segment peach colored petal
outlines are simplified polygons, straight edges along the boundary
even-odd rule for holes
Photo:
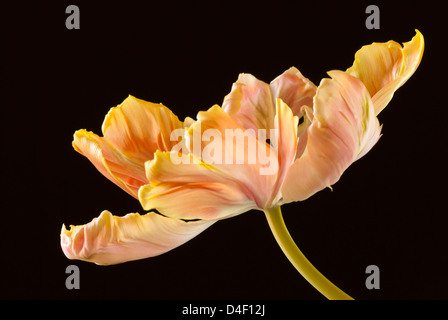
[[[247,188],[259,208],[264,208],[271,196],[272,188],[277,178],[278,168],[278,158],[276,153],[276,149],[271,147],[266,141],[266,137],[269,136],[271,130],[263,131],[266,135],[261,134],[257,129],[243,127],[236,119],[228,114],[219,106],[215,105],[207,111],[199,112],[197,117],[198,121],[189,128],[187,137],[191,140],[186,144],[190,147],[190,152],[197,157],[203,157],[205,149],[212,143],[218,141],[221,146],[221,150],[215,150],[218,154],[217,159],[222,161],[212,163],[215,167],[226,173]],[[209,142],[207,141],[200,141],[199,148],[195,140],[195,135],[198,131],[200,136],[209,130],[213,130],[220,135]]]
[[[298,140],[297,141],[296,158],[297,158],[301,157],[305,149],[307,144],[308,132],[308,128],[311,124],[313,120],[314,116],[313,115],[313,109],[305,105],[301,107],[300,115],[301,113],[303,121],[303,122],[298,125],[297,132],[297,136]]]
[[[300,157],[306,145],[307,139],[307,129],[310,124],[310,114],[312,114],[313,104],[313,99],[316,93],[317,88],[311,81],[303,76],[298,69],[293,66],[275,79],[270,83],[271,91],[274,98],[281,99],[291,108],[293,115],[297,116],[304,121],[299,126],[297,134],[298,142],[296,157]]]
[[[225,97],[222,108],[236,121],[244,128],[256,130],[259,129],[266,129],[268,133],[267,139],[269,137],[269,130],[274,127],[275,106],[270,87],[267,83],[259,80],[252,75],[243,73],[239,75],[237,82],[233,84],[231,92]]]
[[[139,193],[140,202],[145,210],[155,209],[167,216],[182,219],[195,219],[214,220],[226,218],[242,213],[255,208],[253,197],[243,184],[235,180],[226,173],[212,165],[200,162],[192,155],[174,155],[174,152],[163,152],[157,151],[154,160],[146,163],[146,172],[150,183],[140,188]],[[180,156],[181,163],[172,162],[172,156]]]
[[[279,98],[283,100],[292,110],[293,114],[296,116],[302,116],[301,112],[301,108],[305,105],[311,108],[313,107],[313,98],[316,92],[316,86],[308,79],[303,76],[298,69],[292,67],[279,76],[270,83],[271,92],[274,99]]]
[[[195,221],[187,222],[162,216],[153,212],[142,215],[133,212],[123,217],[114,216],[108,211],[103,211],[99,217],[94,219],[90,223],[79,226],[70,226],[69,231],[62,225],[61,236],[61,246],[64,253],[68,258],[82,260],[102,265],[115,264],[160,255],[185,243],[203,231],[214,223],[213,221]]]
[[[142,184],[147,183],[144,166],[127,157],[115,148],[105,139],[83,129],[75,132],[74,136],[73,145],[74,149],[89,159],[92,163],[104,176],[134,197],[138,198],[138,190]]]
[[[404,43],[404,47],[394,41],[390,41],[386,43],[375,43],[362,47],[355,55],[355,60],[352,67],[348,68],[347,72],[361,80],[369,91],[375,108],[375,115],[379,114],[386,106],[392,98],[395,91],[399,88],[410,78],[417,68],[421,61],[424,49],[424,39],[422,34],[416,29],[416,34],[411,41]]]
[[[189,154],[181,154],[177,152],[156,152],[154,160],[146,164],[146,173],[149,184],[142,187],[139,192],[139,198],[145,210],[156,209],[165,215],[185,219],[222,219],[242,213],[250,209],[261,209],[272,206],[278,199],[280,188],[288,168],[294,162],[297,139],[297,126],[298,118],[293,116],[290,108],[278,98],[276,107],[275,126],[278,132],[272,146],[257,137],[256,133],[249,133],[219,106],[214,106],[207,111],[198,113],[198,120],[190,127],[186,136],[189,140],[187,144]],[[212,144],[218,142],[217,147],[214,151],[216,158],[204,159],[204,151]],[[201,139],[208,130],[214,130],[215,135],[210,141]],[[228,130],[236,136],[229,140]],[[174,162],[173,158],[180,158]],[[195,139],[196,134],[200,140]]]
[[[138,99],[130,95],[121,105],[111,108],[104,121],[102,128],[104,138],[108,140],[116,149],[135,161],[139,162],[143,165],[146,161],[153,159],[153,155],[156,150],[169,151],[177,142],[170,139],[172,131],[176,129],[183,128],[183,124],[168,108],[161,104],[157,104]]]
[[[305,200],[316,192],[337,182],[348,166],[365,153],[375,144],[379,137],[380,127],[374,113],[373,103],[367,90],[360,80],[341,71],[333,71],[329,73],[332,79],[323,79],[318,89],[314,101],[315,111],[313,121],[308,130],[307,146],[301,157],[296,160],[289,170],[282,188],[284,202],[299,201]]]
[[[237,120],[243,127],[255,129],[260,128],[266,129],[273,128],[273,120],[275,108],[275,102],[277,98],[282,99],[292,110],[294,115],[301,117],[301,108],[305,105],[313,108],[313,100],[316,90],[316,86],[308,79],[303,76],[297,68],[292,67],[273,80],[269,85],[250,74],[240,74],[237,82],[233,84],[231,92],[225,98],[223,104],[223,109]]]
[[[292,109],[285,103],[279,97],[276,101],[276,105],[275,128],[277,133],[277,137],[276,141],[273,141],[273,148],[277,148],[278,162],[278,171],[275,183],[272,188],[270,201],[268,206],[274,206],[280,199],[281,195],[279,192],[289,168],[294,162],[296,158],[297,139],[298,117],[293,115]]]
[[[153,160],[155,150],[170,150],[177,142],[176,138],[171,141],[170,137],[172,130],[182,128],[183,124],[169,109],[162,105],[148,102],[129,96],[122,104],[111,109],[106,117],[102,127],[104,137],[100,137],[83,129],[77,131],[74,135],[73,145],[76,150],[88,158],[103,175],[134,197],[138,198],[138,189],[147,182],[144,170],[144,163],[148,160]]]
[[[267,129],[267,138],[271,140],[270,134],[269,130],[274,128],[274,122],[272,119],[276,113],[276,101],[279,97],[292,109],[293,115],[303,118],[304,121],[300,124],[297,136],[299,143],[296,156],[299,157],[303,151],[306,144],[307,129],[310,124],[309,117],[313,107],[313,98],[316,92],[316,86],[308,79],[303,76],[298,69],[292,67],[272,81],[269,85],[249,74],[241,74],[237,82],[233,85],[231,93],[224,98],[223,109],[230,115],[243,127],[253,129]],[[304,114],[305,107],[309,110],[308,114]]]

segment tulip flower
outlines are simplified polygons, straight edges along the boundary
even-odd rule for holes
[[[293,66],[268,84],[249,74],[241,74],[220,106],[215,105],[206,111],[199,112],[196,120],[187,117],[182,123],[166,106],[146,102],[130,96],[119,106],[111,109],[102,126],[103,138],[84,130],[77,131],[74,136],[74,148],[89,159],[102,174],[131,195],[139,200],[146,214],[131,213],[123,217],[113,216],[108,210],[83,226],[61,227],[61,245],[66,257],[102,264],[112,264],[155,256],[166,252],[186,242],[218,221],[252,210],[263,211],[277,243],[294,266],[313,286],[329,299],[352,299],[322,275],[305,257],[291,238],[282,218],[280,207],[285,204],[306,199],[322,189],[333,186],[351,164],[365,155],[377,142],[381,134],[381,128],[377,116],[390,101],[395,91],[409,79],[420,63],[424,47],[423,36],[417,30],[415,37],[403,46],[393,41],[364,46],[356,53],[353,65],[345,71],[333,70],[317,87]]]

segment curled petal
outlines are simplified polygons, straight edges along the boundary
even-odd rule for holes
[[[165,106],[148,102],[129,96],[122,104],[111,109],[106,117],[102,127],[103,138],[85,130],[78,130],[74,135],[73,148],[88,158],[101,173],[128,193],[137,198],[139,187],[147,182],[144,170],[144,162],[153,159],[155,150],[170,150],[177,141],[178,136],[171,137],[172,130],[184,127],[182,122]]]
[[[68,258],[82,260],[102,265],[115,264],[140,259],[157,256],[177,247],[188,241],[212,225],[214,221],[195,221],[187,222],[162,216],[153,212],[143,215],[136,213],[130,213],[123,217],[114,216],[108,211],[103,211],[99,217],[94,219],[90,223],[79,226],[70,226],[69,231],[62,225],[61,236],[61,246],[64,253]]]
[[[187,144],[193,156],[200,157],[207,163],[212,163],[214,167],[225,173],[235,181],[241,184],[259,208],[263,208],[267,205],[272,194],[273,186],[277,178],[279,168],[277,147],[272,147],[267,141],[275,142],[275,137],[271,137],[271,130],[275,135],[275,130],[261,128],[257,129],[243,127],[236,119],[225,112],[216,104],[207,111],[198,113],[198,121],[189,129],[187,137],[191,140]],[[213,137],[209,139],[203,139],[209,132],[213,133]],[[213,149],[213,159],[210,155],[210,149]],[[273,122],[277,121],[274,116]]]
[[[271,91],[274,98],[279,98],[291,108],[293,115],[303,119],[299,127],[296,135],[298,139],[298,143],[296,157],[300,157],[306,145],[307,139],[307,129],[311,123],[310,118],[312,115],[313,101],[317,88],[311,81],[303,76],[298,69],[292,67],[279,76],[270,83]]]
[[[250,129],[270,129],[274,128],[275,107],[277,98],[281,98],[292,110],[294,116],[302,116],[301,110],[303,106],[313,107],[313,98],[316,92],[316,86],[308,79],[303,76],[298,69],[292,67],[275,79],[269,84],[259,80],[250,74],[240,74],[237,82],[233,84],[232,90],[225,98],[223,104],[223,109],[237,121],[242,127]]]
[[[241,74],[237,82],[233,85],[231,93],[224,98],[223,109],[243,127],[254,130],[261,129],[267,130],[267,138],[272,141],[271,133],[270,129],[274,129],[276,121],[272,119],[278,114],[277,104],[277,100],[281,99],[286,105],[290,107],[294,116],[297,116],[303,120],[299,127],[299,131],[295,135],[298,139],[299,147],[297,151],[296,157],[299,157],[302,153],[306,144],[307,138],[307,129],[310,124],[310,114],[312,118],[313,101],[316,91],[316,86],[308,79],[303,76],[298,69],[292,67],[272,81],[269,85],[249,74]]]
[[[320,190],[337,182],[342,174],[349,165],[368,151],[377,142],[380,132],[380,127],[374,113],[373,105],[368,91],[360,80],[341,71],[333,71],[329,73],[332,79],[323,79],[317,91],[314,101],[315,111],[313,121],[308,130],[307,145],[301,157],[296,160],[289,170],[282,188],[282,192],[285,202],[298,201],[304,200]]]
[[[273,146],[276,150],[278,157],[278,172],[275,183],[272,189],[272,197],[269,205],[272,206],[279,200],[277,197],[282,196],[279,192],[288,171],[289,167],[293,164],[296,157],[298,123],[298,117],[293,115],[293,110],[279,98],[276,101],[276,106],[275,127],[277,134],[277,139]]]
[[[302,116],[301,109],[305,105],[311,108],[313,107],[313,99],[317,88],[311,81],[303,76],[298,69],[292,67],[279,76],[270,83],[271,92],[274,99],[279,98],[283,100],[292,110],[293,114],[296,116]]]
[[[155,209],[167,216],[182,219],[193,219],[216,220],[233,216],[249,210],[255,207],[251,198],[252,196],[242,183],[234,180],[226,173],[211,165],[200,162],[192,155],[175,154],[174,152],[163,152],[157,151],[153,161],[147,162],[146,171],[150,183],[140,188],[139,193],[140,202],[145,210]],[[173,161],[175,156],[179,163]]]
[[[268,138],[270,138],[268,130],[274,128],[274,122],[275,112],[274,101],[271,92],[270,86],[266,83],[259,80],[250,74],[240,74],[237,82],[233,84],[231,92],[225,97],[222,108],[237,122],[244,128],[253,130],[264,129],[268,131]]]
[[[89,159],[92,163],[104,176],[134,197],[138,198],[138,188],[147,182],[143,165],[127,157],[115,148],[105,139],[83,129],[75,132],[74,136],[73,145],[74,149]]]
[[[110,142],[115,148],[127,156],[142,164],[152,159],[156,150],[170,151],[173,145],[177,143],[176,139],[171,140],[171,133],[176,129],[183,128],[183,124],[168,108],[161,104],[157,104],[138,99],[130,95],[121,105],[111,108],[104,121],[102,128],[104,138]]]
[[[416,29],[416,34],[411,41],[404,43],[404,47],[394,41],[390,41],[386,43],[375,43],[362,47],[355,55],[355,60],[352,67],[348,68],[347,72],[361,80],[369,91],[375,108],[375,115],[379,114],[386,106],[392,98],[395,91],[399,88],[410,78],[417,68],[420,63],[424,49],[424,39],[422,34]]]

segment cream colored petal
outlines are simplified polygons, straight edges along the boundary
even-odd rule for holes
[[[157,151],[153,161],[147,162],[146,171],[150,183],[140,188],[139,193],[140,202],[145,210],[155,209],[167,216],[182,219],[195,219],[214,220],[226,218],[245,212],[256,207],[252,195],[245,185],[235,180],[230,176],[213,165],[200,162],[192,155],[186,155]],[[173,161],[174,157],[178,157],[179,163]]]
[[[166,107],[161,104],[157,104],[138,99],[130,95],[122,104],[110,110],[105,119],[102,128],[104,138],[108,141],[118,150],[143,166],[146,161],[153,159],[154,152],[157,150],[168,151],[177,143],[176,139],[171,140],[171,134],[173,130],[183,128],[183,123]]]
[[[195,221],[187,222],[162,216],[153,212],[143,215],[136,213],[130,213],[123,217],[114,216],[108,211],[103,211],[99,217],[94,219],[90,223],[79,226],[70,226],[69,231],[63,226],[61,232],[61,246],[64,253],[68,258],[82,260],[102,265],[108,265],[157,256],[177,247],[188,241],[212,225],[215,221]]]
[[[362,81],[370,93],[375,109],[375,115],[379,114],[386,106],[392,98],[395,91],[403,85],[414,73],[421,61],[424,49],[424,39],[422,34],[416,29],[416,34],[410,42],[404,43],[404,47],[394,41],[390,41],[386,43],[375,43],[362,47],[355,55],[355,60],[353,66],[346,70],[348,73],[356,77]]]
[[[250,74],[240,74],[237,82],[233,84],[231,92],[225,97],[222,108],[236,121],[244,128],[256,130],[259,129],[268,129],[268,139],[269,137],[269,129],[274,128],[274,122],[275,110],[274,101],[271,92],[270,86],[266,83],[259,80]]]
[[[329,73],[332,79],[323,79],[317,91],[314,102],[315,111],[313,121],[308,130],[307,144],[302,156],[296,160],[289,170],[282,188],[282,192],[285,202],[302,201],[319,191],[336,183],[350,164],[363,155],[375,144],[379,137],[380,129],[369,94],[362,82],[342,71],[333,71]]]
[[[92,163],[104,176],[134,197],[138,198],[138,190],[142,185],[147,183],[144,166],[127,157],[116,149],[105,139],[85,130],[77,130],[74,135],[73,145],[74,149],[89,159]]]
[[[279,76],[270,83],[271,92],[274,99],[280,98],[291,108],[294,115],[299,117],[303,115],[301,113],[301,108],[305,105],[311,108],[313,107],[313,98],[316,92],[316,86],[308,79],[303,76],[297,68],[292,67]]]

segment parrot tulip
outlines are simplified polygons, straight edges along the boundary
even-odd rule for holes
[[[61,227],[61,245],[66,257],[102,264],[112,264],[155,256],[166,252],[186,242],[218,221],[252,210],[263,211],[277,241],[287,257],[303,276],[324,295],[331,299],[351,299],[348,295],[328,281],[302,254],[291,238],[282,219],[280,206],[292,202],[305,200],[317,192],[336,183],[344,172],[352,163],[365,155],[377,142],[381,134],[381,128],[377,116],[390,101],[395,91],[406,82],[421,62],[424,46],[423,35],[417,31],[415,37],[403,46],[393,41],[364,46],[356,53],[353,65],[345,71],[334,70],[316,86],[293,66],[268,84],[249,74],[241,74],[222,104],[198,113],[196,121],[188,117],[182,122],[165,106],[144,101],[130,96],[119,106],[111,109],[102,125],[103,137],[81,129],[74,134],[74,149],[88,158],[103,175],[131,195],[139,200],[146,214],[131,213],[123,217],[114,216],[107,211],[83,226]],[[239,138],[246,143],[237,144]]]

